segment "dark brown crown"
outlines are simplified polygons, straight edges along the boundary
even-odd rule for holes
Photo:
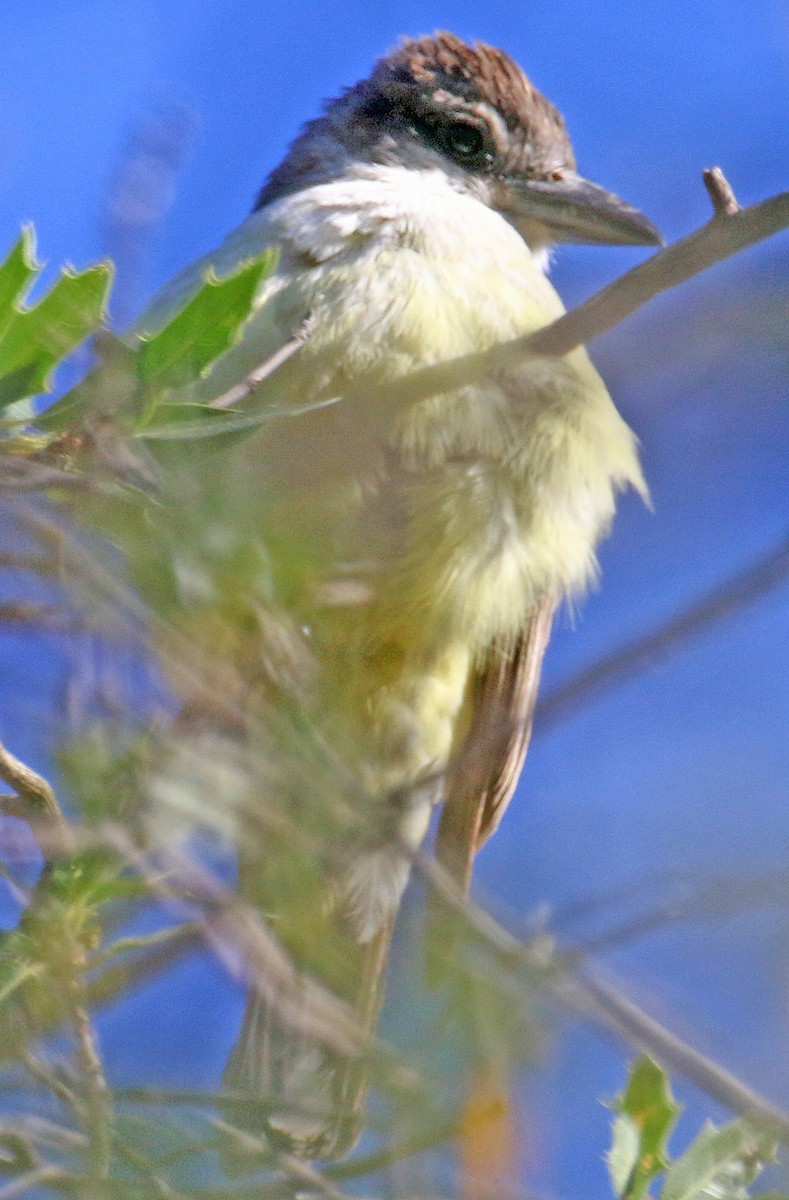
[[[573,169],[576,163],[562,117],[507,54],[482,42],[466,43],[449,32],[440,31],[431,36],[405,40],[376,63],[371,75],[327,104],[323,115],[307,123],[283,162],[271,174],[259,196],[256,207],[261,207],[311,182],[325,179],[348,152],[368,161],[391,161],[392,137],[421,138],[435,146],[441,142],[441,127],[463,118],[484,132],[489,147],[483,157],[487,172],[521,172],[533,177],[549,178],[556,169]],[[498,128],[485,108],[496,111],[505,128]]]
[[[426,90],[451,92],[468,103],[486,103],[498,111],[510,131],[518,131],[533,145],[547,144],[554,148],[560,143],[565,147],[567,160],[573,161],[573,155],[563,118],[551,102],[534,86],[514,60],[501,50],[481,42],[466,43],[448,31],[438,31],[430,36],[403,40],[402,44],[377,62],[370,81],[386,90],[388,81],[401,84],[416,83]]]

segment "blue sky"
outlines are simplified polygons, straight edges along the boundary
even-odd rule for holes
[[[193,114],[192,144],[135,286],[140,299],[217,241],[246,214],[265,174],[321,100],[358,79],[398,35],[445,27],[507,48],[566,115],[582,171],[644,209],[672,241],[709,216],[700,168],[717,163],[725,169],[743,203],[789,187],[789,6],[778,0],[665,0],[625,6],[598,0],[537,0],[533,3],[416,2],[183,0],[32,0],[6,0],[0,11],[0,246],[12,243],[22,220],[34,220],[43,259],[84,265],[105,253],[107,194],[133,130],[158,104],[178,104]],[[571,901],[668,870],[739,873],[785,868],[789,843],[789,591],[785,587],[535,743],[521,790],[502,831],[480,860],[479,888],[516,921],[544,902],[559,911]],[[597,361],[642,441],[655,512],[627,498],[603,555],[603,586],[561,627],[548,656],[546,683],[556,682],[616,643],[643,630],[765,550],[789,529],[789,239],[784,235],[659,301],[593,348]],[[783,1104],[789,1105],[788,921],[780,910],[658,932],[604,960],[642,1001]],[[601,1157],[608,1117],[596,1101],[621,1083],[622,1058],[583,1030],[558,1039],[543,1070],[527,1088],[540,1122],[526,1179],[531,1186],[568,1198],[607,1195]],[[207,1085],[218,1069],[239,1004],[214,970],[189,970],[174,983],[149,1038],[164,1078],[198,1077]],[[53,648],[5,637],[0,662],[1,736],[46,769],[51,710],[64,669]],[[637,251],[572,248],[561,252],[553,276],[568,302],[579,299],[639,259]],[[119,1023],[109,1022],[104,1035],[120,1075],[136,1068]],[[212,1022],[182,1022],[199,986]],[[644,885],[645,904],[660,895]]]

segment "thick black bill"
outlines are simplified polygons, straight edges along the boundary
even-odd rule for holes
[[[549,229],[552,240],[559,242],[644,245],[662,244],[662,238],[655,226],[639,211],[603,188],[572,173],[567,173],[558,179],[544,180],[512,179],[506,180],[507,208],[515,225],[519,219],[544,225]]]

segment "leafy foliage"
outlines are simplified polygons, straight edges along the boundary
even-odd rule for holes
[[[237,340],[239,329],[250,313],[255,295],[262,280],[270,273],[276,259],[274,252],[266,252],[258,259],[241,266],[235,273],[221,280],[209,274],[199,292],[158,333],[142,338],[139,353],[139,377],[146,394],[156,396],[165,390],[181,387],[199,378],[221,354]]]
[[[97,343],[99,367],[82,383],[42,414],[38,424],[46,430],[74,430],[80,421],[95,416],[97,401],[110,406],[115,421],[121,421],[127,432],[154,436],[160,429],[175,426],[175,438],[186,422],[227,420],[226,415],[211,406],[194,402],[187,386],[202,377],[219,357],[236,342],[253,309],[258,289],[274,268],[276,255],[270,250],[242,264],[230,275],[219,279],[209,272],[196,294],[159,329],[151,334],[141,333],[121,340],[104,333]],[[178,389],[186,389],[186,395],[178,396]]]
[[[624,1200],[642,1200],[647,1195],[650,1181],[668,1166],[667,1143],[681,1110],[674,1100],[666,1077],[658,1065],[648,1058],[641,1058],[633,1064],[626,1090],[612,1105],[617,1115],[612,1129],[612,1147],[608,1156],[609,1171],[616,1194]]]
[[[32,306],[25,304],[26,298],[41,269],[35,258],[35,241],[32,229],[27,226],[0,268],[0,412],[25,399],[51,389],[54,368],[100,326],[105,316],[113,269],[109,263],[98,264],[79,273],[67,268],[42,299]]]
[[[615,1194],[621,1200],[641,1200],[650,1195],[649,1186],[659,1175],[664,1174],[659,1200],[748,1200],[750,1186],[758,1177],[766,1163],[774,1160],[777,1142],[774,1132],[742,1119],[735,1120],[720,1129],[709,1123],[678,1159],[672,1161],[668,1152],[668,1141],[681,1110],[674,1100],[666,1073],[652,1060],[645,1057],[632,1062],[627,1087],[612,1105],[616,1115],[612,1129],[612,1146],[608,1156],[609,1171]]]

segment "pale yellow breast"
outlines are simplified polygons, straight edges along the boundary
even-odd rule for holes
[[[280,246],[281,260],[241,344],[224,357],[206,390],[229,387],[282,344],[309,313],[309,340],[271,381],[266,401],[299,409],[366,384],[363,401],[273,423],[246,451],[248,468],[262,484],[273,479],[281,493],[282,534],[312,545],[314,610],[309,620],[328,658],[339,665],[331,684],[355,727],[372,729],[382,775],[387,761],[418,772],[447,759],[469,662],[483,654],[493,638],[515,636],[538,597],[581,589],[595,569],[595,545],[612,518],[616,491],[627,484],[643,489],[633,438],[585,353],[529,363],[394,415],[382,402],[375,386],[431,364],[488,348],[544,326],[563,312],[561,302],[522,239],[500,216],[472,197],[456,192],[440,174],[382,170],[377,178],[335,181],[292,196],[248,221],[210,261],[219,272],[271,242]]]

